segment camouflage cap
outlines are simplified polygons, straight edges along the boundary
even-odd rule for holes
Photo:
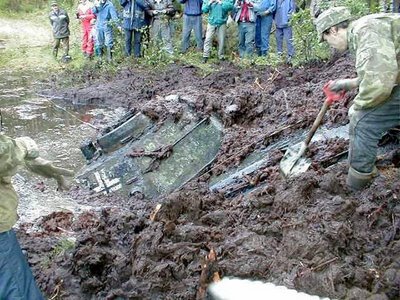
[[[58,6],[58,2],[56,1],[51,1],[50,4],[50,6]]]
[[[334,7],[327,10],[321,13],[315,21],[315,23],[318,35],[320,41],[323,41],[323,32],[324,32],[330,28],[340,23],[348,20],[351,19],[351,15],[350,10],[346,7],[343,6],[339,7]]]

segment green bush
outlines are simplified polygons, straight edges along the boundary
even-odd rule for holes
[[[294,46],[296,50],[296,64],[301,64],[308,63],[311,61],[323,59],[329,57],[329,51],[327,45],[324,43],[319,43],[317,33],[311,17],[310,10],[308,9],[301,9],[292,16],[291,23],[293,34]]]
[[[371,10],[369,4],[367,4],[367,1],[363,0],[338,0],[336,6],[345,6],[349,8],[351,12],[354,17],[360,17],[370,13]]]
[[[311,62],[309,61],[324,59],[329,57],[330,52],[326,43],[319,43],[317,33],[309,9],[301,9],[293,15],[291,22],[293,33],[294,44],[296,51],[296,64],[300,64]],[[357,18],[370,13],[374,9],[370,10],[370,3],[364,0],[339,0],[335,2],[335,6],[345,6],[349,8],[353,16]],[[328,6],[323,7],[324,3],[328,5],[330,4],[327,2],[321,2],[321,6],[322,10],[326,10]]]

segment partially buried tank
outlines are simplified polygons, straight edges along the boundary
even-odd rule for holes
[[[213,163],[221,146],[223,135],[223,127],[219,119],[214,116],[203,117],[198,115],[187,106],[183,111],[178,119],[173,115],[156,121],[141,112],[135,113],[129,113],[97,138],[86,142],[81,146],[81,150],[88,164],[78,172],[76,179],[82,185],[97,193],[119,193],[123,195],[130,195],[137,194],[145,198],[153,198],[170,193],[180,188],[192,179],[198,176]]]

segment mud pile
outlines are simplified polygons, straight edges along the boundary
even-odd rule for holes
[[[324,168],[320,162],[347,149],[347,141],[334,139],[313,144],[308,153],[314,162],[310,170],[296,179],[284,180],[279,173],[279,162],[283,153],[276,149],[269,164],[247,179],[246,184],[228,197],[223,192],[211,193],[208,186],[210,177],[240,163],[249,153],[302,128],[309,128],[324,100],[322,86],[330,79],[354,76],[354,67],[348,56],[337,60],[301,68],[255,69],[241,69],[226,62],[219,66],[220,70],[204,77],[192,66],[173,65],[161,74],[140,70],[124,70],[113,81],[93,83],[87,87],[63,92],[66,98],[93,101],[109,105],[122,105],[140,111],[161,123],[170,112],[179,118],[179,109],[163,99],[172,93],[203,115],[218,114],[225,124],[224,141],[217,160],[207,172],[180,191],[159,199],[145,201],[137,198],[94,197],[78,188],[71,190],[79,203],[94,203],[103,208],[76,216],[63,212],[51,214],[35,225],[35,231],[27,230],[31,225],[26,223],[19,231],[20,241],[25,249],[40,287],[50,299],[201,299],[202,289],[211,281],[214,274],[269,281],[312,294],[341,299],[400,299],[400,204],[399,155],[397,149],[385,154],[378,161],[380,175],[370,187],[354,195],[345,186],[346,163],[342,162]],[[337,126],[347,123],[347,111],[354,94],[348,94],[344,101],[334,104],[325,119],[326,126]],[[72,248],[62,247],[67,238],[74,241]],[[217,260],[213,261],[206,257],[215,252]],[[157,204],[162,208],[154,215]]]

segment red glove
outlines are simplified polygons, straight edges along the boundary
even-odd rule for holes
[[[331,89],[331,85],[334,83],[333,81],[329,81],[324,85],[323,90],[326,97],[326,100],[330,106],[333,102],[339,101],[344,98],[346,91],[347,90],[342,90],[342,91],[338,93],[334,91]]]

